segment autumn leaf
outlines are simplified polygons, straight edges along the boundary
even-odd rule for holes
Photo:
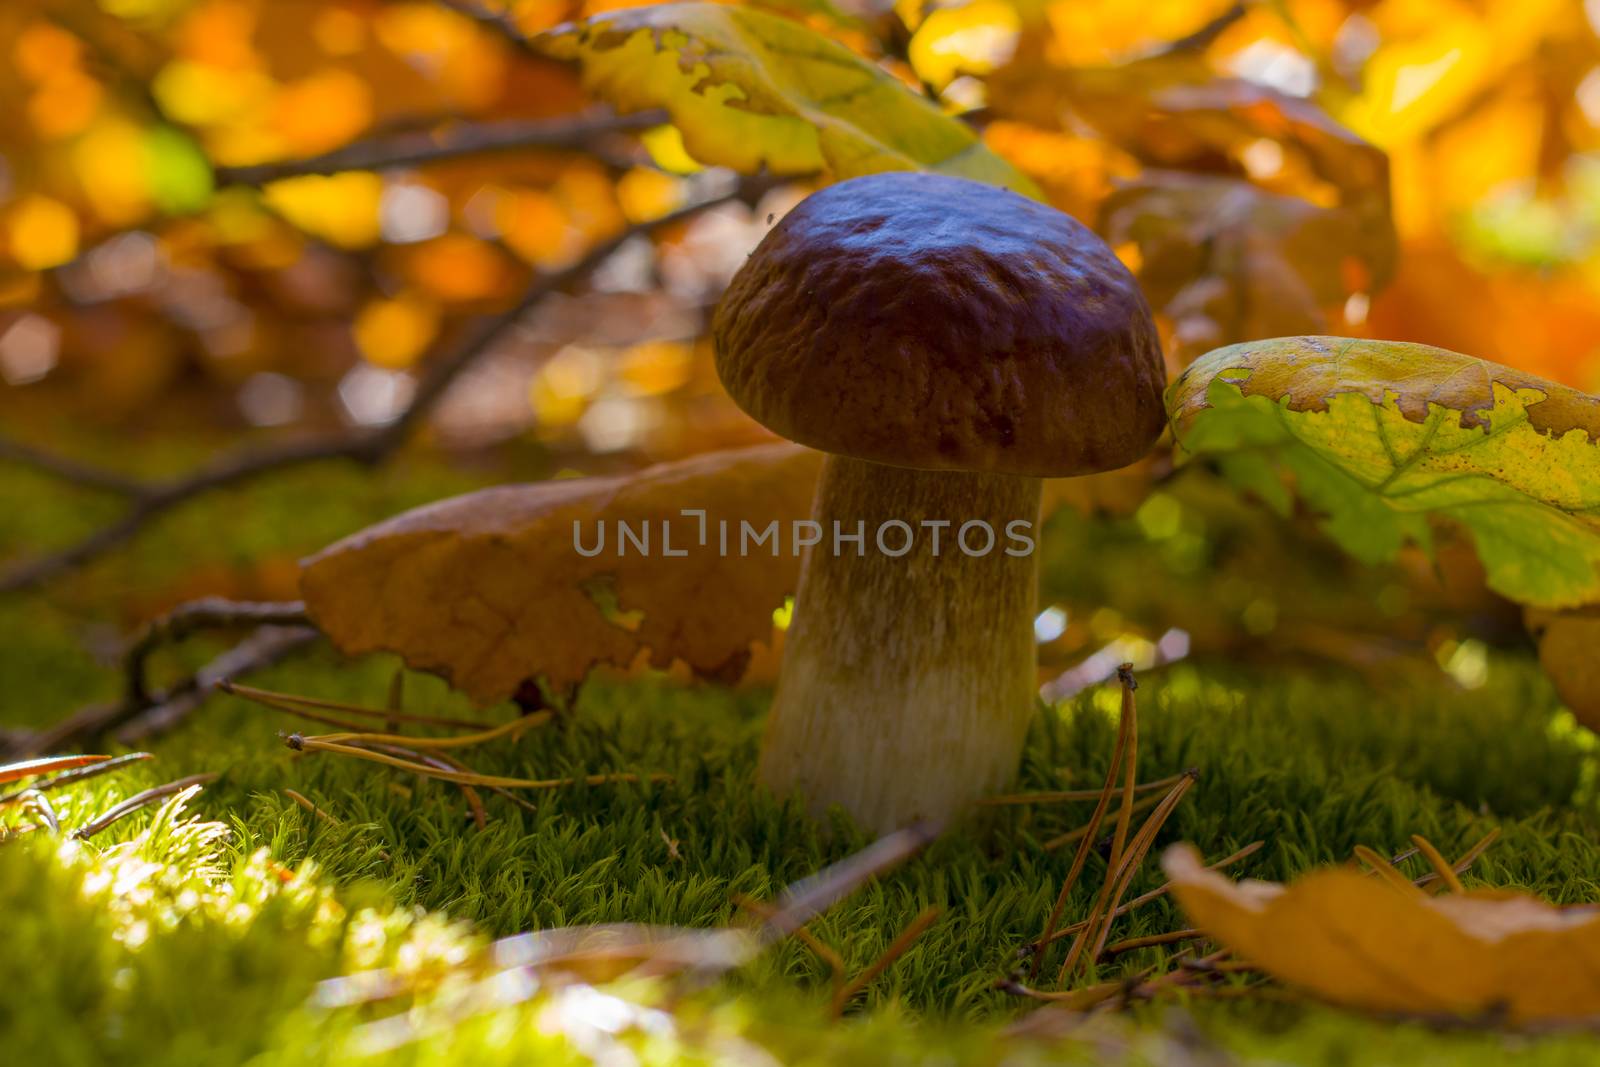
[[[1386,222],[1375,226],[1358,209],[1320,206],[1302,198],[1270,192],[1239,178],[1152,170],[1124,184],[1101,204],[1097,228],[1114,248],[1132,244],[1139,251],[1139,280],[1153,306],[1173,322],[1180,359],[1231,341],[1327,329],[1327,309],[1340,309],[1355,292],[1365,292],[1388,278],[1395,252]]]
[[[984,146],[971,129],[846,47],[796,22],[758,9],[684,2],[608,12],[581,23],[559,26],[538,38],[539,46],[553,56],[581,62],[585,87],[625,112],[664,107],[681,131],[688,151],[703,163],[727,166],[747,174],[765,168],[776,174],[806,174],[825,170],[836,180],[889,170],[923,169],[985,181],[1037,197],[1034,183]]]
[[[1311,871],[1288,886],[1252,880],[1235,883],[1206,868],[1193,846],[1175,845],[1162,857],[1173,895],[1193,925],[1265,972],[1335,1003],[1366,1010],[1432,1014],[1493,1015],[1515,1022],[1588,1018],[1600,1011],[1600,913],[1591,907],[1561,908],[1532,896],[1499,890],[1476,890],[1432,896],[1392,880],[1366,876],[1353,867],[1329,867]]]
[[[411,667],[438,672],[477,701],[488,703],[511,696],[523,681],[539,675],[557,689],[576,684],[598,663],[628,666],[647,650],[649,662],[662,669],[679,659],[701,674],[736,679],[756,642],[771,641],[774,611],[795,588],[800,563],[785,535],[742,551],[742,522],[756,531],[808,518],[821,455],[793,445],[778,444],[706,455],[617,477],[562,480],[492,488],[413,510],[339,542],[306,562],[301,586],[309,615],[340,649],[352,655],[385,649],[400,654]],[[649,551],[621,539],[618,524],[649,538]],[[592,555],[599,523],[605,526],[605,547]],[[683,514],[685,508],[705,510],[704,539],[699,516]],[[728,548],[722,549],[720,522],[728,523]]]
[[[1324,337],[1295,337],[1248,343],[1212,351],[1190,367],[1168,390],[1167,404],[1181,458],[1212,457],[1232,480],[1284,514],[1292,502],[1282,476],[1292,474],[1295,491],[1324,518],[1323,528],[1343,548],[1365,562],[1391,561],[1408,541],[1430,549],[1434,520],[1449,520],[1470,535],[1493,590],[1525,604],[1559,609],[1600,599],[1600,422],[1600,399],[1495,363],[1424,345]]]
[[[1529,633],[1537,640],[1539,660],[1562,702],[1580,722],[1592,730],[1600,730],[1600,657],[1595,653],[1600,647],[1600,610],[1591,607],[1567,612],[1555,612],[1538,609],[1526,609],[1525,622]]]
[[[1313,103],[1240,78],[1218,77],[1201,57],[1189,51],[1167,52],[1111,67],[1063,67],[1051,63],[1033,46],[987,79],[995,114],[1045,130],[1092,131],[1143,169],[1137,176],[1113,173],[1117,190],[1100,205],[1097,227],[1114,247],[1137,247],[1140,279],[1153,305],[1175,322],[1180,348],[1195,352],[1245,338],[1326,330],[1326,309],[1340,307],[1355,293],[1369,294],[1385,285],[1394,271],[1396,239],[1390,208],[1388,161],[1383,151],[1341,126]]]

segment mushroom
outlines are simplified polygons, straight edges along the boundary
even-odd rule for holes
[[[811,194],[770,231],[732,281],[716,310],[713,327],[718,372],[730,395],[748,414],[781,436],[827,453],[812,507],[822,540],[805,550],[792,625],[759,764],[759,781],[780,794],[800,790],[813,812],[837,805],[875,831],[952,815],[1013,777],[1036,698],[1034,525],[1039,515],[1042,478],[1083,475],[1127,466],[1149,450],[1164,428],[1164,365],[1149,308],[1128,270],[1088,228],[1044,204],[978,182],[926,173],[891,172],[845,181]]]

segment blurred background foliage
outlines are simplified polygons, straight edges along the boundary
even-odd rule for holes
[[[826,178],[752,182],[696,162],[661,115],[616,116],[582,91],[576,71],[528,43],[550,27],[625,5],[535,0],[10,0],[0,7],[0,409],[9,438],[160,476],[235,443],[382,428],[403,417],[429,370],[468,343],[484,316],[516,313],[409,428],[415,450],[468,467],[477,481],[607,471],[765,438],[721,393],[703,331],[721,287],[776,217]],[[831,36],[963,119],[1064,209],[1095,227],[1138,275],[1156,310],[1173,370],[1214,346],[1252,337],[1321,332],[1432,342],[1588,388],[1600,384],[1600,2],[1567,0],[956,0],[767,0],[762,6]],[[1119,528],[1079,531],[1076,542],[1157,541],[1178,596],[1196,598],[1185,582],[1233,583],[1197,602],[1225,605],[1238,635],[1272,631],[1281,610],[1255,549],[1224,560],[1228,545],[1260,541],[1233,512],[1206,520],[1205,488],[1112,490]],[[250,566],[181,582],[181,592],[293,597],[295,568],[270,545]],[[1412,582],[1351,586],[1341,563],[1317,556],[1328,592],[1343,590],[1349,612],[1403,617]],[[1125,629],[1126,620],[1084,617],[1040,633],[1080,649]],[[5,518],[7,550],[22,557],[58,538],[33,519]],[[659,228],[651,222],[713,198],[716,204]],[[1141,625],[1154,638],[1172,621],[1153,608]],[[1106,596],[1081,574],[1057,586]],[[1459,648],[1449,634],[1429,639],[1446,660]]]

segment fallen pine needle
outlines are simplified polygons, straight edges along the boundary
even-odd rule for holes
[[[996,795],[980,799],[977,804],[987,806],[1003,806],[1097,800],[1101,793],[1101,789],[1087,790],[1049,791]],[[1170,788],[1180,776],[1173,775],[1168,777],[1137,784],[1133,787],[1136,793],[1145,793]]]
[[[791,930],[789,934],[799,940],[828,965],[831,973],[832,997],[837,1000],[847,981],[847,967],[842,957],[830,946],[816,937],[805,923]],[[775,906],[737,893],[732,899],[736,906],[753,914],[764,921],[769,921],[778,910]]]
[[[1449,891],[1458,893],[1463,891],[1463,886],[1450,864],[1430,841],[1421,835],[1413,834],[1411,839]]]
[[[193,787],[206,785],[218,780],[219,772],[207,772],[190,776],[145,790],[119,803],[72,832],[70,836],[78,840],[98,834],[122,819],[153,803]]]
[[[1074,940],[1067,957],[1058,973],[1057,984],[1063,984],[1072,974],[1090,943],[1090,933],[1098,928],[1090,958],[1097,956],[1104,946],[1116,917],[1115,910],[1120,898],[1154,840],[1156,834],[1199,775],[1189,770],[1162,799],[1156,809],[1141,827],[1114,871],[1109,873],[1092,908],[1086,924]]]
[[[450,737],[436,738],[384,733],[348,732],[320,735],[306,735],[306,740],[339,743],[357,742],[402,744],[412,748],[440,749],[468,747],[509,736],[513,739],[523,731],[549,722],[553,716],[550,712],[539,712],[483,731]]]
[[[1092,819],[1089,823],[1045,842],[1042,847],[1047,851],[1051,851],[1073,842],[1088,839],[1092,842],[1095,833],[1099,828],[1099,823]],[[1152,795],[1141,799],[1131,805],[1130,814],[1136,814],[1150,809],[1160,803],[1163,795]],[[1174,783],[1183,776],[1179,775],[1171,779]]]
[[[1128,939],[1108,945],[1100,952],[1100,958],[1109,958],[1127,952],[1149,947],[1175,943],[1199,938],[1205,936],[1200,930],[1190,928]]]
[[[377,762],[422,775],[462,785],[516,789],[552,789],[579,784],[596,785],[612,783],[672,782],[672,775],[624,773],[598,774],[574,778],[533,780],[448,770],[366,749],[338,743],[322,742],[293,733],[286,738],[287,746],[296,751],[321,751]]]
[[[1128,993],[1150,974],[1153,966],[1125,977],[1062,991],[1048,991],[1032,988],[1013,978],[1002,979],[994,986],[999,990],[1018,996],[1058,1004],[1072,1011],[1083,1011],[1120,994]]]
[[[1037,943],[1041,947],[1031,962],[1029,970],[1030,978],[1037,975],[1071,892],[1085,865],[1093,837],[1105,815],[1133,726],[1131,721],[1138,709],[1124,701],[1111,759],[1094,809],[1087,824],[1081,829],[1079,846]],[[1048,850],[1066,841],[1065,835],[1043,846]],[[1118,673],[1125,690],[1130,679]]]
[[[343,826],[342,821],[320,808],[307,797],[295,790],[283,787],[282,792],[298,805],[316,817],[334,826]]]
[[[1120,916],[1136,908],[1160,898],[1170,892],[1173,884],[1169,882],[1122,905],[1114,911],[1114,915]],[[1264,845],[1264,841],[1255,841],[1225,858],[1207,866],[1209,870],[1216,871],[1224,869],[1260,850]],[[1052,942],[1075,934],[1087,924],[1087,920],[1081,920],[1056,931],[1051,938]],[[1041,946],[1040,942],[1032,942],[1018,950],[1019,958],[1034,954]]]
[[[911,920],[905,928],[886,949],[882,955],[853,979],[835,992],[830,1008],[832,1017],[838,1018],[849,1001],[866,987],[904,954],[927,929],[936,921],[943,909],[937,905],[930,905]]]
[[[1411,890],[1415,888],[1411,880],[1379,853],[1367,846],[1357,845],[1353,850],[1356,857],[1369,867],[1372,873],[1378,876],[1395,888],[1405,891]]]
[[[1132,663],[1123,663],[1116,669],[1121,688],[1122,713],[1128,720],[1128,736],[1124,758],[1125,776],[1121,802],[1108,861],[1108,869],[1117,867],[1122,857],[1127,841],[1133,810],[1137,768],[1138,721],[1135,693],[1139,684],[1133,675]]]
[[[216,685],[223,692],[282,710],[294,712],[296,708],[311,708],[342,712],[347,714],[390,722],[402,722],[448,728],[476,730],[491,730],[495,725],[484,721],[431,716],[386,709],[376,709],[341,702],[275,692],[223,680]]]

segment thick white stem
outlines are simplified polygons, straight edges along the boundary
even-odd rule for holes
[[[807,552],[759,768],[760,781],[781,795],[799,789],[814,813],[838,804],[865,827],[884,832],[920,818],[947,819],[1013,778],[1035,700],[1036,678],[1034,634],[1037,562],[1031,547],[1038,534],[1041,481],[1008,475],[915,471],[830,455],[824,463],[813,508],[823,540]],[[878,534],[891,552],[899,552],[908,533],[893,520],[906,524],[915,537],[910,551],[896,557],[881,551]],[[863,531],[865,544],[835,540],[835,529],[847,536]]]

